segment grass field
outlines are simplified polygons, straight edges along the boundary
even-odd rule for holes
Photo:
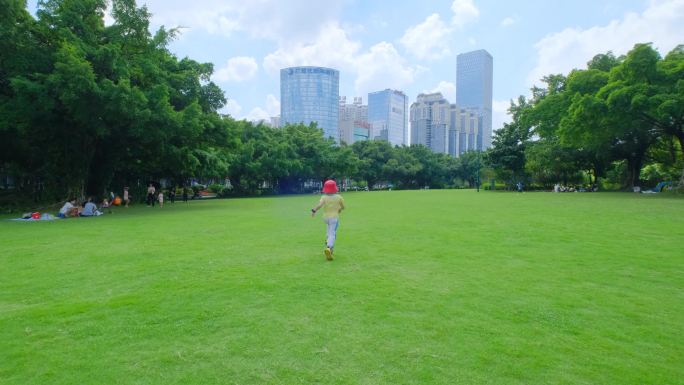
[[[448,384],[684,384],[684,198],[625,194],[482,193],[443,190],[344,194],[348,209],[342,215],[334,262],[326,262],[322,252],[325,229],[321,219],[308,216],[317,196],[222,200],[169,204],[162,210],[139,206],[98,218],[36,223],[0,222],[0,384]]]

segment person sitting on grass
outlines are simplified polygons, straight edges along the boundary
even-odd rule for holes
[[[81,217],[89,217],[97,215],[99,215],[96,205],[92,202],[92,198],[88,197],[87,201],[81,213],[80,214]]]
[[[336,233],[339,223],[339,216],[341,212],[345,207],[343,198],[338,193],[337,195],[338,189],[335,180],[329,180],[324,183],[324,186],[322,192],[324,193],[316,207],[311,209],[312,217],[315,217],[317,211],[322,207],[324,210],[323,218],[327,226],[326,248],[323,250],[327,260],[333,260],[333,255],[334,245],[336,238]]]
[[[112,212],[112,208],[111,210],[112,203],[111,205],[110,201],[106,198],[105,197],[100,207],[104,212],[105,208],[110,215]]]
[[[78,208],[74,205],[76,205],[76,199],[71,198],[62,207],[57,215],[57,217],[62,218],[66,218],[71,216],[75,216],[74,211],[77,216],[78,212]]]

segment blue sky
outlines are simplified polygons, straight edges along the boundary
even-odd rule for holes
[[[151,28],[183,26],[183,33],[169,48],[178,56],[215,64],[214,81],[222,87],[229,101],[225,111],[237,118],[260,119],[279,114],[279,68],[296,65],[319,65],[340,69],[340,94],[349,97],[362,96],[365,104],[368,92],[391,88],[405,91],[412,103],[420,92],[440,90],[451,103],[455,100],[455,66],[457,53],[486,48],[494,57],[494,130],[507,120],[505,112],[510,99],[529,92],[529,88],[543,75],[551,73],[566,73],[573,68],[581,67],[595,54],[611,50],[618,54],[626,53],[636,42],[651,42],[664,55],[678,44],[684,44],[684,0],[548,0],[501,1],[487,0],[429,0],[413,1],[379,0],[138,0],[139,5],[145,4],[153,15]],[[34,11],[37,0],[29,0],[29,8]]]

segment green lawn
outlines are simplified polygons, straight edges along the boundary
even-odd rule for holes
[[[335,262],[326,262],[322,252],[325,229],[321,219],[308,216],[318,196],[222,200],[169,204],[162,210],[138,206],[98,218],[36,223],[0,222],[0,384],[326,384],[683,384],[684,370],[684,198],[602,193],[503,193],[445,190],[348,193],[339,231]]]

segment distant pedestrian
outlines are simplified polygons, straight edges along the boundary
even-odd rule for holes
[[[154,207],[155,200],[155,194],[156,190],[153,184],[151,183],[150,183],[147,190],[147,206],[151,206]]]
[[[163,191],[160,191],[158,195],[158,203],[159,201],[160,208],[163,208],[164,200],[164,196]]]
[[[168,195],[171,202],[171,203],[175,203],[175,198],[176,194],[175,190],[175,186],[169,190],[169,194]]]
[[[123,194],[123,201],[125,205],[125,207],[129,207],[130,198],[129,191],[129,187],[124,187]]]
[[[184,186],[182,192],[182,198],[184,203],[187,203],[188,201],[188,192],[187,187]]]
[[[339,216],[341,212],[345,207],[343,198],[338,193],[337,195],[338,189],[335,180],[329,180],[324,183],[323,191],[323,195],[317,205],[311,209],[312,217],[314,217],[319,209],[324,208],[323,218],[327,226],[326,239],[326,245],[324,252],[327,260],[333,260],[333,255],[337,229],[339,225]]]
[[[523,191],[523,186],[522,182],[518,182],[516,185],[517,189],[518,192],[522,193]]]

